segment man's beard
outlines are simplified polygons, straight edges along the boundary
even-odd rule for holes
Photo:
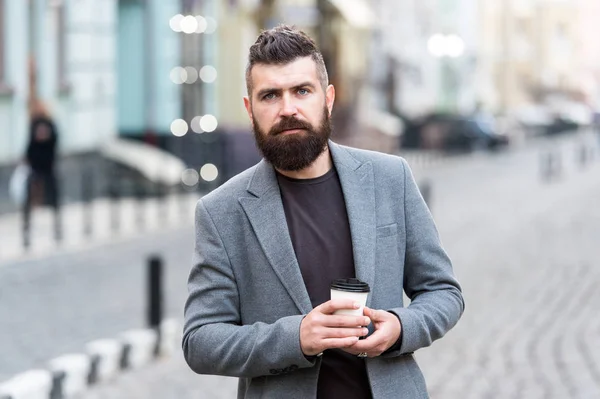
[[[256,142],[258,148],[266,160],[276,169],[287,171],[297,171],[305,168],[312,164],[324,150],[331,135],[331,125],[328,110],[325,106],[323,113],[323,117],[319,126],[316,130],[310,123],[296,119],[295,117],[289,117],[285,118],[271,128],[269,132],[265,132],[260,128],[255,119],[253,129]],[[281,134],[284,130],[300,129],[304,132],[288,134]]]

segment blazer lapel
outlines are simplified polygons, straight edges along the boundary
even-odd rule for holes
[[[336,169],[339,176],[346,204],[351,233],[356,277],[373,287],[374,283],[376,235],[376,210],[374,180],[372,164],[368,162],[362,163],[357,160],[344,148],[330,141],[329,146]],[[370,305],[371,294],[366,305]]]
[[[298,262],[296,258],[288,229],[280,193],[273,168],[263,160],[258,165],[255,173],[248,186],[248,191],[254,196],[240,197],[239,201],[249,220],[260,244],[271,266],[292,298],[301,313],[306,314],[312,310],[312,305],[301,274]]]

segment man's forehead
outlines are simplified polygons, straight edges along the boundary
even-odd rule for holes
[[[259,90],[266,87],[275,88],[281,88],[292,87],[297,84],[309,82],[318,85],[318,77],[316,63],[309,56],[296,59],[290,63],[282,64],[255,64],[252,69],[251,73],[252,81],[254,88]]]

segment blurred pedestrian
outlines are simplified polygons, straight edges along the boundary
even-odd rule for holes
[[[31,232],[31,214],[34,206],[52,206],[54,213],[54,238],[58,243],[62,237],[60,216],[59,195],[59,188],[55,170],[58,136],[56,127],[45,105],[40,101],[34,101],[31,110],[31,115],[29,129],[29,141],[25,155],[25,161],[29,166],[31,171],[27,185],[26,197],[23,207],[23,243],[26,248],[30,246]]]
[[[427,398],[426,384],[412,354],[441,337],[459,321],[464,305],[460,287],[453,274],[451,262],[441,245],[436,228],[406,162],[399,157],[341,146],[329,140],[335,91],[328,79],[322,56],[307,34],[284,25],[261,33],[250,51],[246,77],[248,97],[243,98],[263,160],[198,201],[196,211],[196,240],[193,265],[188,282],[189,296],[185,306],[183,347],[186,360],[195,373],[239,376],[238,398]],[[370,287],[369,299],[362,315],[340,315],[333,312],[361,308],[352,300],[330,299],[331,280],[357,278]],[[411,300],[409,307],[403,307],[403,289]]]

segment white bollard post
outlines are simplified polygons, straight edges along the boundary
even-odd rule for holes
[[[96,371],[96,381],[101,382],[109,380],[113,378],[118,374],[120,367],[120,358],[122,351],[122,345],[119,341],[112,339],[102,339],[100,340],[92,341],[86,345],[86,352],[92,357],[98,356],[99,358]]]
[[[171,356],[175,352],[177,347],[179,347],[181,340],[182,333],[182,329],[180,323],[175,319],[167,319],[162,321],[160,326],[161,334],[161,340],[159,346],[159,354],[163,356]]]
[[[0,385],[0,397],[6,396],[12,399],[49,399],[52,388],[52,374],[45,370],[31,370],[15,376],[11,379]]]
[[[129,368],[135,369],[147,364],[151,361],[154,356],[154,353],[158,337],[155,330],[147,329],[128,330],[122,334],[121,337],[125,345],[129,345],[130,349],[127,364]]]
[[[62,384],[62,393],[64,398],[71,398],[85,391],[88,385],[88,376],[90,372],[90,356],[83,354],[69,354],[61,356],[50,361],[49,366],[50,370],[54,372],[64,372],[65,374]]]

